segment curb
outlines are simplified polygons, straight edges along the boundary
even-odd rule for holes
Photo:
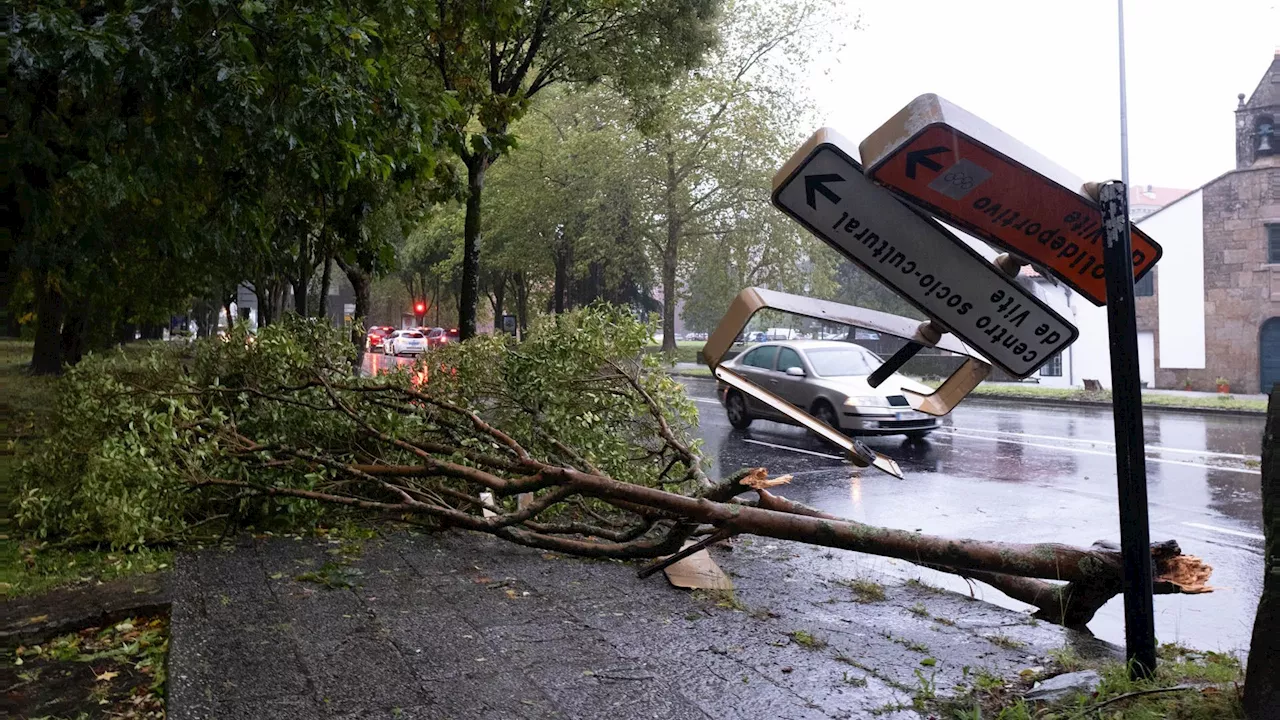
[[[6,600],[0,607],[0,645],[6,646],[37,642],[90,627],[112,624],[134,616],[167,613],[171,606],[172,586],[170,571],[163,571],[99,584],[51,590],[45,593]]]
[[[965,399],[971,401],[1010,402],[1037,406],[1061,408],[1065,406],[1077,406],[1103,408],[1112,408],[1112,403],[1103,401],[1029,398],[1024,396],[992,394],[971,394]],[[1175,413],[1245,417],[1266,417],[1266,410],[1248,410],[1205,407],[1189,407],[1160,405],[1143,403],[1142,407],[1144,411],[1150,410]]]

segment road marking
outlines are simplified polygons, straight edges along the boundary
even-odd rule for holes
[[[720,404],[717,400],[695,397],[688,398],[698,403],[718,405]]]
[[[815,456],[839,460],[845,460],[840,456],[797,448],[789,446],[771,443],[750,439],[744,439],[743,442],[784,450]]]
[[[1016,433],[1009,430],[989,430],[985,428],[962,428],[958,425],[951,425],[951,427],[969,433],[984,433],[1001,434],[1005,436],[1031,437],[1042,439],[1060,439],[1067,442],[1086,442],[1092,445],[1105,445],[1115,447],[1115,441],[1107,441],[1107,439],[1096,439],[1055,436],[1039,436],[1033,433]],[[1184,447],[1167,447],[1160,445],[1148,445],[1147,450],[1153,452],[1180,452],[1185,455],[1203,455],[1217,457],[1230,457],[1235,460],[1262,460],[1262,457],[1255,455],[1240,455],[1235,452],[1218,452],[1210,450],[1190,450]]]
[[[1261,534],[1246,532],[1199,523],[1193,522],[1184,522],[1181,524],[1200,529],[1241,537],[1263,541],[1265,541],[1265,536]]]
[[[940,430],[948,430],[947,435],[954,437],[958,437],[1016,444],[1025,446],[1073,452],[1115,458],[1114,453],[1065,446],[1026,442],[1002,438],[979,435],[967,435],[951,431],[945,427]],[[1216,466],[1148,456],[1146,459],[1151,462],[1183,466],[1204,469],[1225,471],[1261,476],[1261,471],[1223,466]]]

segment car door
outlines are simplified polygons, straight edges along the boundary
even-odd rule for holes
[[[778,350],[778,345],[766,345],[749,350],[735,369],[750,381],[760,387],[773,390],[773,370]],[[746,399],[747,406],[751,414],[761,417],[773,417],[778,414],[768,405],[748,395]]]
[[[799,353],[791,347],[781,346],[778,351],[774,371],[771,375],[771,385],[766,386],[781,397],[799,408],[807,410],[812,403],[813,397],[812,387],[807,378],[807,371]],[[786,370],[793,367],[797,367],[806,372],[806,376],[799,376],[787,375]]]

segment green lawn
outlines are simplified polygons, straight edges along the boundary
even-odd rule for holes
[[[1055,388],[1030,385],[984,385],[974,389],[972,396],[978,397],[1053,400],[1065,402],[1111,402],[1111,391],[1092,392],[1076,388]],[[1228,395],[1191,396],[1168,395],[1153,393],[1143,393],[1143,405],[1147,407],[1168,407],[1266,412],[1266,400],[1243,399]]]

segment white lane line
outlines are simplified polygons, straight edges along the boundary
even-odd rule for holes
[[[695,397],[688,398],[696,402],[706,404],[718,405],[720,404],[717,400]]]
[[[1003,438],[978,435],[968,435],[952,431],[945,427],[939,429],[947,431],[948,436],[1015,444],[1026,446],[1108,457],[1115,457],[1114,453],[1065,446],[1026,442]],[[1151,462],[1212,470],[1217,470],[1261,476],[1260,470],[1209,465],[1149,456],[1145,459]]]
[[[1007,435],[1041,439],[1059,440],[1076,443],[1085,443],[1110,446],[1114,446],[1115,442],[1099,439],[1075,438],[1069,437],[977,428],[952,426],[959,431]],[[1203,450],[1176,448],[1154,445],[1146,445],[1148,451],[1177,453],[1260,461],[1260,456]]]
[[[1184,522],[1181,524],[1200,529],[1241,537],[1262,541],[1266,541],[1264,535],[1214,526],[1195,522]]]
[[[743,439],[743,442],[804,454],[838,460],[844,460],[842,456],[835,455],[807,450],[784,445],[749,439]]]

